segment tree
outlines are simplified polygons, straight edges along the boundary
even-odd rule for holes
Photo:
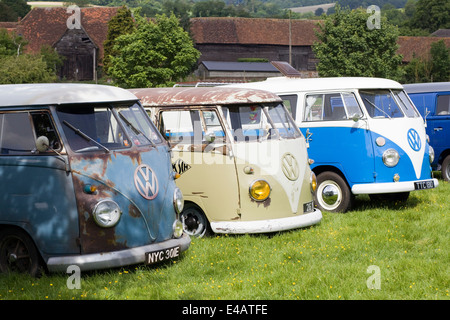
[[[25,55],[13,56],[5,57],[0,59],[0,83],[5,84],[35,83],[47,83],[56,81],[56,75],[48,70],[46,62],[43,60],[41,55],[30,55]]]
[[[402,59],[401,55],[396,54],[398,47],[397,43],[398,33],[398,29],[392,25],[388,24],[385,18],[381,17],[379,24],[368,24],[373,18],[371,14],[362,9],[348,10],[344,10],[337,6],[334,14],[326,17],[323,24],[319,24],[320,31],[316,33],[317,37],[320,40],[313,45],[313,50],[319,60],[318,69],[320,76],[355,76],[378,77],[395,79],[399,79],[400,75],[400,66]]]
[[[62,62],[61,57],[49,46],[44,46],[41,50],[41,54],[21,54],[26,44],[22,37],[10,34],[4,29],[0,29],[0,83],[5,84],[43,82],[52,82],[56,80],[56,69]]]
[[[110,61],[112,56],[116,56],[118,52],[114,48],[116,38],[121,35],[131,33],[135,31],[134,19],[133,19],[131,11],[127,7],[123,6],[117,11],[117,13],[108,23],[108,28],[107,37],[104,43],[104,51],[103,66],[104,72],[108,74],[108,70],[110,66]]]
[[[0,21],[17,21],[18,17],[22,18],[31,10],[31,6],[27,4],[26,0],[0,0]]]
[[[10,34],[8,32],[6,29],[0,29],[0,58],[4,56],[8,56],[19,55],[22,53],[24,45],[26,45],[26,41],[20,36],[16,36],[14,33]]]
[[[432,44],[431,45],[430,53],[431,59],[431,63],[432,81],[443,81],[445,82],[450,81],[450,55],[449,50],[446,46],[443,40],[441,40]]]
[[[410,22],[412,28],[417,28],[426,30],[431,33],[441,28],[450,28],[450,2],[447,0],[419,0],[416,5],[416,9]]]
[[[422,58],[415,56],[411,60],[404,68],[404,76],[402,80],[403,83],[437,82],[441,81],[445,82],[450,81],[450,53],[446,46],[444,41],[440,40],[431,44],[431,46],[428,58]]]
[[[192,40],[179,24],[178,20],[173,14],[168,17],[165,15],[158,15],[155,20],[149,20],[136,15],[137,28],[135,32],[119,36],[116,40],[116,44],[113,48],[119,53],[115,56],[112,56],[109,72],[118,85],[129,88],[144,87],[171,86],[178,80],[188,75],[192,69],[200,55],[199,51],[194,48]]]

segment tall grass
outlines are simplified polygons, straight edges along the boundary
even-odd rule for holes
[[[38,279],[16,274],[0,275],[0,299],[7,300],[24,299],[53,300],[127,299],[236,300],[286,300],[301,299],[316,300],[429,299],[449,300],[449,268],[450,184],[440,180],[440,185],[437,189],[412,192],[406,203],[374,203],[367,197],[359,197],[353,210],[345,214],[324,213],[323,221],[318,225],[308,228],[273,234],[255,235],[218,235],[208,238],[192,239],[191,247],[178,260],[151,267],[141,265],[82,274],[80,290],[67,288],[68,274],[50,274]]]

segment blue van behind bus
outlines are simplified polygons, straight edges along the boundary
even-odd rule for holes
[[[279,95],[290,110],[296,122],[306,139],[309,157],[315,162],[310,166],[317,177],[317,185],[315,203],[321,211],[338,212],[345,212],[351,208],[355,195],[368,194],[373,200],[407,200],[411,191],[438,187],[438,179],[432,178],[431,165],[434,153],[427,141],[423,119],[410,100],[399,83],[388,79],[355,77],[317,78],[302,79],[294,77],[276,77],[260,82],[229,85],[267,90]]]
[[[447,181],[450,181],[450,82],[440,82],[436,83],[428,83],[406,84],[404,86],[405,90],[425,120],[426,126],[426,131],[430,140],[430,145],[434,148],[435,154],[435,158],[432,164],[432,168],[442,172],[442,178]]]
[[[141,263],[154,263],[162,260],[175,258],[190,246],[190,238],[184,233],[177,215],[182,211],[184,202],[181,192],[175,185],[169,146],[157,130],[135,96],[126,90],[114,87],[82,84],[26,84],[20,85],[0,85],[0,272],[22,272],[37,276],[44,270],[66,272],[69,266],[78,266],[80,271],[116,267]]]

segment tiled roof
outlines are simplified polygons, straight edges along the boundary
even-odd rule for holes
[[[403,55],[403,62],[410,62],[414,56],[418,57],[429,58],[429,53],[431,48],[431,44],[438,41],[443,40],[447,48],[450,48],[450,38],[446,37],[420,37],[404,36],[400,36],[397,41],[399,48],[397,52]]]
[[[191,26],[191,31],[195,44],[257,44],[280,45],[289,45],[289,19],[283,19],[240,18],[216,17],[211,17],[209,18],[193,18],[190,20]],[[291,20],[292,45],[299,46],[310,46],[317,40],[314,32],[318,27],[319,20]]]
[[[0,22],[0,29],[6,29],[8,31],[13,31],[17,28],[18,24],[18,22]]]
[[[22,19],[17,29],[17,33],[29,41],[27,48],[28,51],[35,52],[39,51],[42,45],[46,44],[52,46],[60,39],[67,29],[67,20],[75,14],[71,11],[67,12],[67,8],[61,7],[47,7],[45,8],[34,8]],[[103,43],[107,35],[108,25],[108,21],[117,13],[118,7],[90,7],[88,8],[81,8],[81,25],[89,36],[100,49],[99,56],[103,57]]]

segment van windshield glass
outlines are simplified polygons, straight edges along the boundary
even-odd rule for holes
[[[406,98],[406,96],[400,97],[400,93],[397,91],[393,91],[386,89],[381,89],[379,90],[360,90],[360,95],[367,110],[369,114],[372,118],[397,118],[404,117],[405,113],[409,117],[415,117],[415,110]]]
[[[259,105],[231,106],[223,107],[223,111],[233,133],[234,140],[238,142],[257,141],[282,138],[287,139],[300,137],[301,134],[290,116],[282,104],[277,104],[263,107]]]
[[[160,136],[145,114],[137,104],[127,105],[128,106],[95,105],[89,106],[81,105],[62,106],[57,108],[58,117],[63,125],[63,129],[66,137],[72,150],[76,152],[84,152],[101,150],[107,152],[112,150],[131,147],[132,144],[138,145],[147,145],[156,144],[161,142]]]

